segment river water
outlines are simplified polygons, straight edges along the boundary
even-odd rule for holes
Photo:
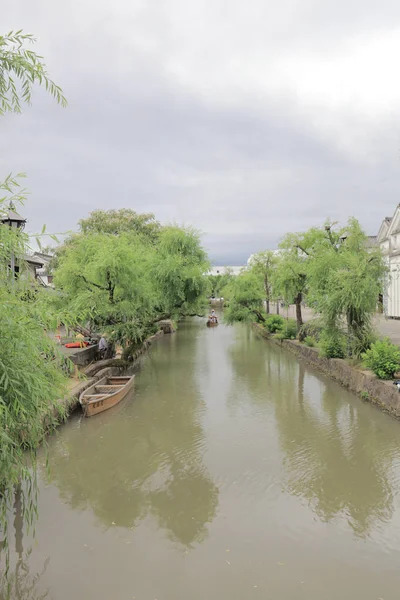
[[[114,409],[91,419],[73,418],[49,441],[50,476],[42,467],[39,506],[40,517],[34,540],[17,535],[17,546],[22,558],[18,568],[19,598],[39,598],[47,589],[49,598],[57,600],[245,600],[398,600],[400,593],[400,423],[365,403],[284,351],[258,337],[246,326],[206,328],[203,320],[186,321],[176,334],[159,339],[138,368],[135,393]]]

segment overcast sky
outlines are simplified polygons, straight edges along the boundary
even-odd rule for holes
[[[97,209],[129,207],[139,212],[153,212],[161,222],[174,221],[199,228],[210,256],[216,264],[243,264],[252,252],[274,247],[287,231],[298,231],[321,223],[328,217],[342,222],[355,215],[370,235],[376,233],[384,216],[391,216],[400,198],[400,0],[282,0],[275,2],[260,0],[98,0],[14,0],[2,16],[2,32],[20,28],[37,35],[36,51],[43,55],[52,78],[62,86],[70,104],[65,110],[41,93],[35,93],[32,108],[25,108],[23,116],[9,115],[1,119],[0,176],[25,170],[31,195],[25,209],[31,230],[39,230],[44,221],[52,232],[74,229],[78,219]]]

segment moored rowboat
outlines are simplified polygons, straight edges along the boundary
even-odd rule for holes
[[[123,377],[106,377],[98,381],[83,392],[80,396],[79,400],[85,417],[90,417],[111,408],[117,404],[133,389],[134,381],[134,375]]]

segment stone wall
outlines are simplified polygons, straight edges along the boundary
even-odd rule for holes
[[[69,357],[73,364],[79,366],[83,366],[88,364],[95,359],[98,353],[98,344],[90,346],[84,349],[78,351],[74,354]]]
[[[400,394],[396,386],[393,385],[392,381],[384,381],[377,379],[375,375],[369,371],[365,371],[354,367],[344,360],[340,359],[332,359],[322,358],[319,354],[318,349],[307,347],[296,340],[279,340],[273,337],[259,324],[254,324],[253,327],[261,336],[266,338],[271,342],[286,349],[333,379],[337,381],[345,387],[363,398],[375,404],[384,410],[397,417],[400,417]]]

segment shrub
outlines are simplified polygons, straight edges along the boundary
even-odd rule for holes
[[[341,332],[335,331],[329,332],[326,331],[322,332],[320,340],[321,356],[327,358],[344,358],[346,354],[346,338]]]
[[[265,326],[267,330],[271,333],[275,333],[282,330],[284,326],[285,322],[284,318],[279,315],[271,315],[266,319],[265,324]]]
[[[307,337],[313,337],[317,341],[319,340],[321,335],[322,329],[322,325],[318,320],[314,319],[302,325],[299,331],[298,338],[300,342],[304,342]]]
[[[285,321],[284,320],[283,326],[281,330],[278,330],[278,332],[275,337],[282,340],[285,339],[296,339],[297,331],[297,325],[295,320],[293,319],[289,319]]]
[[[366,351],[367,352],[371,347],[377,340],[377,336],[372,329],[367,328],[367,329],[361,331],[358,335],[354,335],[350,336],[349,341],[349,354],[354,357],[360,359]]]
[[[362,357],[365,366],[371,370],[379,379],[391,379],[400,367],[400,348],[392,343],[387,337],[386,339],[376,341],[372,344],[370,349],[365,352]]]
[[[309,347],[315,347],[316,343],[316,342],[315,338],[311,336],[307,336],[304,340],[305,345]]]
[[[297,335],[297,324],[295,320],[293,319],[289,319],[285,321],[285,323],[282,332],[284,334],[286,339],[296,339]]]

